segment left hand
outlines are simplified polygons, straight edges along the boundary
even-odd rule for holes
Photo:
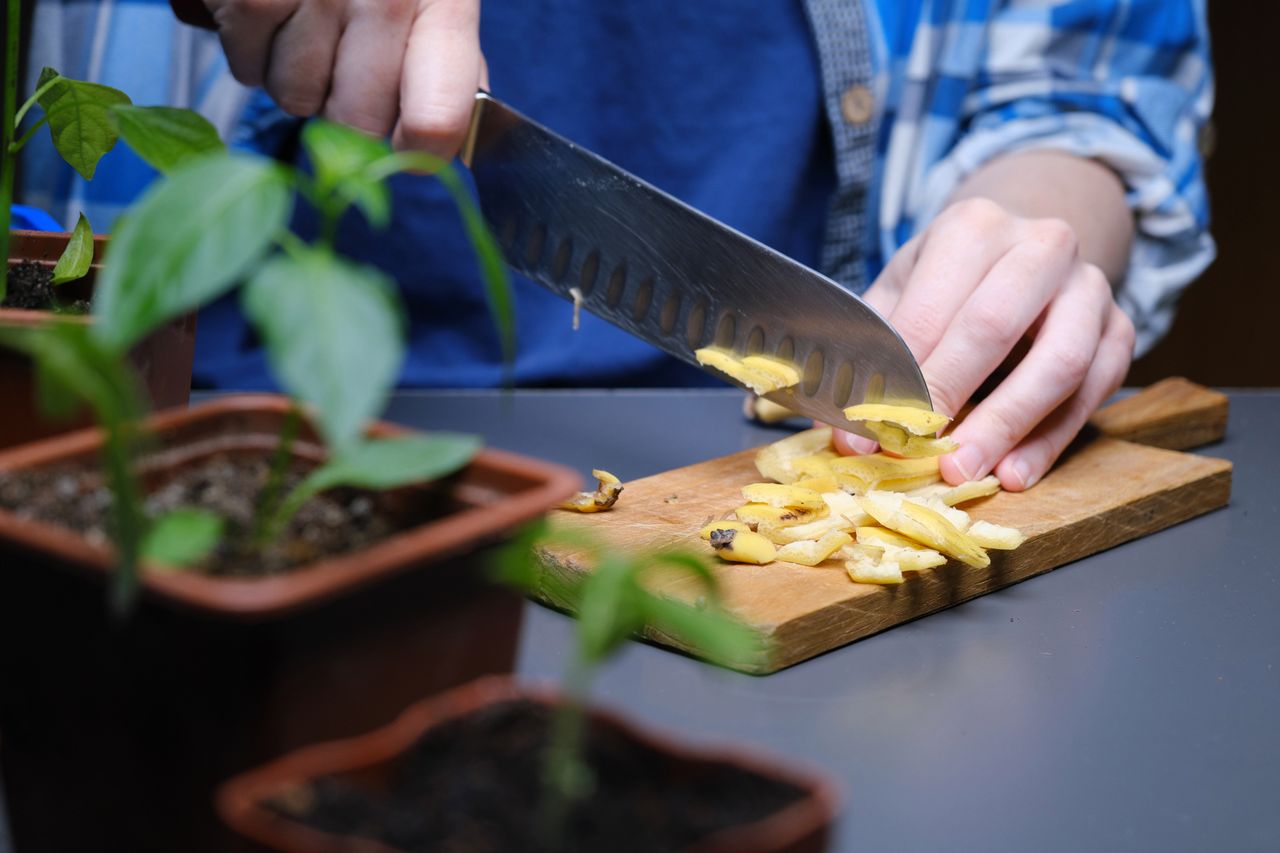
[[[1030,345],[1022,359],[951,433],[962,448],[940,460],[942,474],[950,484],[980,478],[994,470],[1006,490],[1019,491],[1036,484],[1080,430],[1093,412],[1123,381],[1132,357],[1135,333],[1131,321],[1115,304],[1107,278],[1097,266],[1081,260],[1076,232],[1063,220],[1019,217],[986,198],[971,198],[951,204],[927,229],[900,249],[864,297],[898,330],[921,365],[935,409],[953,417],[1025,338]],[[866,450],[866,439],[836,431],[836,446],[846,453]]]

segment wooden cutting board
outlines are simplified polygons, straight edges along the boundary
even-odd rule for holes
[[[1220,438],[1226,426],[1226,397],[1178,378],[1160,383],[1097,413],[1091,429],[1038,485],[1025,493],[1003,493],[963,506],[973,518],[1016,527],[1028,536],[1024,545],[1013,552],[991,551],[992,566],[978,570],[956,563],[913,574],[902,585],[885,587],[852,583],[839,560],[816,568],[778,562],[763,566],[720,564],[716,567],[727,609],[766,638],[768,651],[743,670],[758,674],[770,673],[877,632],[954,605],[1223,506],[1230,500],[1231,463],[1148,445],[1183,449]],[[590,515],[552,513],[553,528],[585,530],[609,547],[631,552],[681,546],[699,553],[710,551],[697,532],[706,521],[724,517],[742,502],[741,487],[762,480],[753,463],[755,449],[629,482],[612,511]],[[582,553],[546,546],[538,552],[545,572],[577,575],[592,570]],[[701,594],[696,583],[684,577],[656,581],[655,591],[689,602]],[[652,641],[679,648],[672,638],[650,634]],[[1139,438],[1145,445],[1111,436]],[[566,602],[547,600],[563,610]]]

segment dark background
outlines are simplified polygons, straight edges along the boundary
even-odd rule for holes
[[[1280,165],[1275,160],[1280,141],[1280,58],[1272,34],[1280,30],[1280,3],[1210,0],[1209,11],[1218,88],[1213,124],[1205,138],[1213,233],[1218,243],[1218,259],[1184,295],[1172,331],[1146,356],[1133,365],[1127,384],[1143,385],[1168,375],[1182,375],[1205,384],[1219,386],[1280,386],[1280,198]],[[23,0],[24,11],[34,3]]]
[[[1212,213],[1212,232],[1218,243],[1218,259],[1184,295],[1171,333],[1133,367],[1127,384],[1144,384],[1175,373],[1205,384],[1221,386],[1280,386],[1280,163],[1280,55],[1273,38],[1280,26],[1280,3],[1213,0],[1208,5],[1218,86],[1207,170]]]

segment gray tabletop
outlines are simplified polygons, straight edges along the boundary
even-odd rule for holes
[[[833,849],[867,851],[1280,850],[1280,578],[1275,541],[1280,524],[1280,450],[1273,425],[1280,423],[1280,392],[1233,392],[1227,440],[1205,451],[1237,463],[1230,507],[946,611],[888,631],[768,677],[750,677],[715,670],[655,647],[631,643],[599,682],[597,699],[646,723],[701,743],[730,744],[783,756],[823,770],[839,781],[843,803]],[[627,480],[763,443],[781,434],[742,422],[737,392],[651,391],[402,393],[395,398],[388,418],[417,426],[481,432],[490,444],[564,463],[584,472],[602,465]],[[571,629],[568,618],[529,604],[517,670],[529,679],[554,679],[565,667]]]
[[[631,644],[601,680],[596,696],[642,721],[701,742],[740,745],[785,756],[824,770],[840,782],[844,801],[834,849],[854,851],[1280,850],[1280,571],[1275,540],[1280,518],[1280,452],[1273,425],[1280,423],[1280,392],[1232,393],[1228,439],[1205,451],[1237,463],[1230,507],[835,651],[768,677],[748,677],[711,669],[655,647]],[[482,432],[493,445],[564,463],[584,472],[603,465],[626,481],[776,439],[780,433],[743,423],[737,392],[576,392],[403,394],[393,403],[391,419],[419,425]],[[565,666],[571,628],[567,618],[531,604],[521,645],[519,673],[530,678],[556,678]]]

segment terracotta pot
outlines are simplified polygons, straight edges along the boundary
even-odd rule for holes
[[[555,691],[518,686],[510,677],[488,677],[412,706],[390,725],[353,738],[309,746],[229,780],[217,793],[217,811],[237,832],[269,849],[289,853],[335,853],[358,850],[368,853],[402,853],[397,849],[376,841],[335,836],[305,825],[267,807],[267,803],[279,796],[289,796],[319,777],[337,775],[349,783],[375,791],[385,783],[398,758],[432,728],[497,703],[523,699],[550,706],[558,701]],[[806,792],[800,800],[756,822],[726,829],[684,849],[689,853],[774,853],[824,850],[837,807],[834,786],[820,775],[781,766],[776,762],[738,750],[720,751],[687,748],[639,728],[610,713],[593,709],[589,715],[593,725],[606,726],[667,758],[673,776],[709,765],[727,766],[789,783]]]
[[[139,343],[130,353],[130,361],[142,380],[154,409],[158,410],[187,405],[189,397],[195,341],[195,315],[191,314],[165,325]],[[10,350],[0,348],[0,400],[4,400],[5,416],[0,421],[0,449],[86,426],[92,421],[87,414],[74,421],[46,421],[40,414],[36,405],[33,369],[28,359]],[[23,261],[30,261],[52,268],[66,246],[70,234],[18,230],[11,233],[9,267]],[[59,286],[69,299],[91,299],[93,286],[107,242],[107,237],[98,235],[95,239],[95,262],[84,279]],[[47,322],[49,312],[0,308],[0,327],[27,327]],[[76,317],[77,322],[91,322],[89,317]]]
[[[210,807],[214,786],[234,773],[308,742],[358,733],[385,723],[411,702],[484,674],[512,670],[522,606],[519,596],[484,581],[482,549],[573,492],[581,479],[569,469],[487,449],[447,485],[451,511],[366,549],[267,579],[223,579],[181,572],[146,572],[140,604],[127,622],[112,619],[105,604],[110,552],[69,531],[0,511],[0,765],[17,850],[228,850],[236,847]],[[148,478],[214,453],[261,454],[272,450],[289,404],[281,397],[248,394],[154,416],[148,423],[157,444]],[[101,434],[91,429],[0,452],[0,473],[96,458]],[[303,459],[319,455],[314,433],[304,430],[296,450]],[[398,499],[415,502],[425,489],[405,489]],[[386,435],[400,430],[382,423],[371,431]]]

